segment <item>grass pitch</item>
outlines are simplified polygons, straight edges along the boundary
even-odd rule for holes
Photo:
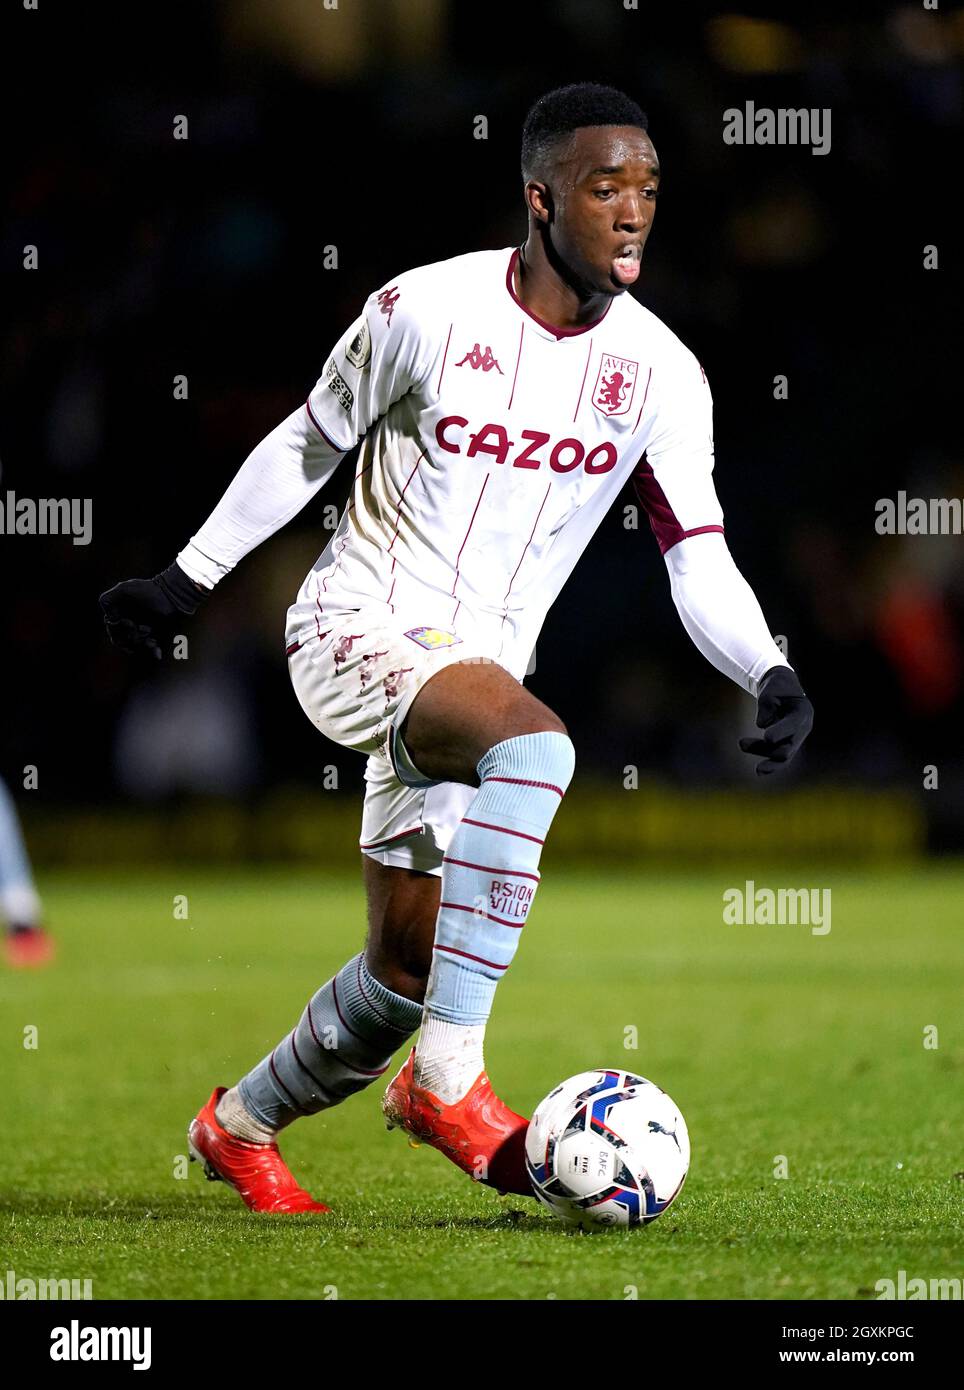
[[[378,1108],[382,1083],[332,1112],[298,1123],[283,1137],[284,1154],[305,1186],[335,1208],[332,1217],[253,1218],[228,1189],[185,1167],[185,1126],[216,1083],[231,1084],[291,1027],[309,994],[362,943],[364,915],[360,876],[282,871],[203,872],[193,867],[128,876],[48,876],[41,885],[61,957],[43,974],[0,974],[5,1150],[0,1181],[0,1275],[92,1279],[94,1298],[560,1298],[874,1298],[878,1278],[961,1277],[964,1104],[961,987],[964,976],[964,873],[952,868],[873,874],[753,872],[758,887],[819,883],[832,889],[832,930],[817,937],[805,926],[724,926],[721,895],[744,878],[724,871],[670,876],[565,872],[547,856],[547,873],[515,963],[499,989],[486,1051],[491,1077],[508,1104],[526,1112],[564,1076],[601,1064],[636,1070],[669,1090],[686,1116],[694,1148],[690,1177],[674,1208],[651,1226],[634,1232],[571,1236],[532,1203],[474,1186],[438,1154],[385,1131]],[[187,895],[188,919],[174,918],[175,895]]]

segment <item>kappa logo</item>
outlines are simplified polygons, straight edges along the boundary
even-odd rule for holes
[[[339,638],[334,646],[333,653],[336,675],[339,667],[347,661],[352,652],[354,642],[361,639],[365,634],[346,634]]]
[[[400,688],[404,681],[404,677],[412,672],[413,668],[400,668],[399,670],[389,672],[382,682],[386,700],[386,709],[391,700],[397,698]]]
[[[461,643],[463,639],[453,633],[432,627],[422,626],[407,631],[403,634],[427,650],[433,650]]]
[[[393,310],[399,299],[400,295],[397,289],[397,285],[394,285],[382,291],[377,297],[377,302],[382,313],[386,314],[389,326],[390,327]]]
[[[454,366],[461,367],[468,363],[474,371],[480,369],[486,374],[494,368],[500,375],[504,375],[497,359],[493,356],[490,346],[486,346],[483,354],[480,345],[477,341],[471,350]]]
[[[595,388],[592,397],[593,405],[602,413],[610,417],[627,413],[632,403],[638,371],[638,362],[619,358],[609,354],[603,354]]]
[[[364,693],[367,685],[374,677],[374,663],[381,657],[388,654],[387,649],[368,653],[362,655],[362,665],[360,671],[360,693]]]

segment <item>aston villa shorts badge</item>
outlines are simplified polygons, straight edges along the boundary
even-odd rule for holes
[[[433,650],[461,643],[463,639],[452,633],[432,627],[423,626],[406,631],[404,635],[408,637],[427,650]]]

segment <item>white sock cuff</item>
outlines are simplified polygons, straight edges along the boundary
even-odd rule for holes
[[[575,748],[568,735],[552,731],[541,731],[504,740],[492,746],[478,762],[477,771],[481,781],[494,777],[503,777],[548,784],[564,794],[573,776],[575,765]]]
[[[219,1124],[234,1137],[254,1144],[268,1144],[274,1141],[277,1131],[263,1124],[254,1117],[244,1104],[236,1086],[232,1087],[222,1096],[215,1109],[215,1116]]]

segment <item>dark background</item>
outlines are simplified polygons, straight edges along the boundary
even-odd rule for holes
[[[526,107],[550,86],[587,79],[622,86],[645,107],[665,178],[636,294],[696,351],[714,388],[718,482],[730,546],[818,708],[814,735],[785,784],[903,787],[925,805],[932,848],[957,846],[964,814],[960,700],[964,666],[963,537],[880,537],[874,503],[895,495],[964,497],[960,427],[960,197],[964,17],[950,6],[708,8],[579,0],[489,8],[446,0],[342,0],[335,11],[314,0],[66,5],[42,0],[36,13],[6,5],[0,495],[92,498],[94,542],[0,534],[0,769],[17,791],[25,764],[37,765],[46,806],[115,806],[201,796],[256,799],[282,785],[316,787],[326,764],[338,765],[352,797],[361,785],[363,760],[318,738],[290,691],[282,650],[285,610],[327,539],[326,508],[346,497],[351,461],[305,511],[226,580],[190,629],[190,660],[145,669],[108,647],[95,600],[113,582],[164,568],[204,519],[251,448],[307,395],[335,339],[372,291],[402,269],[476,249],[517,245],[526,236],[517,150]],[[703,661],[680,626],[650,529],[623,527],[626,490],[549,616],[529,684],[570,726],[582,771],[615,780],[629,762],[675,786],[744,786],[754,775],[734,742],[753,720],[753,702]],[[763,107],[831,107],[832,151],[723,144],[723,110],[750,100]],[[924,764],[940,767],[940,795],[921,791]],[[22,269],[24,245],[39,247],[39,270]],[[775,374],[789,376],[789,399],[773,400]],[[941,268],[923,270],[924,246],[937,245]],[[175,116],[188,116],[189,140],[173,139]],[[173,399],[175,375],[188,376],[188,400]],[[476,116],[487,116],[488,139],[472,137]],[[337,246],[338,269],[324,268],[325,246]]]

